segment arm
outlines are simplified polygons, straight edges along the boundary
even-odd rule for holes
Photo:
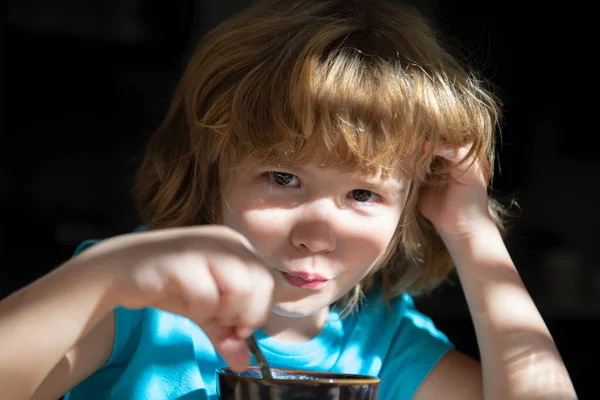
[[[53,395],[60,396],[70,387],[100,366],[110,353],[114,331],[110,312],[114,307],[109,295],[110,277],[108,270],[80,264],[83,258],[75,258],[44,277],[6,298],[0,304],[0,386],[4,395],[10,398],[30,398],[52,370],[52,380],[42,385],[48,387]],[[71,366],[68,361],[76,354],[83,355]],[[87,334],[87,338],[79,349],[73,348]],[[98,323],[104,318],[109,322]]]
[[[470,146],[456,147],[438,145],[434,150],[435,155],[447,159],[452,165],[450,172],[452,178],[448,184],[426,187],[420,193],[419,205],[423,216],[432,222],[450,253],[457,269],[474,325],[482,361],[483,381],[483,391],[485,399],[524,399],[543,398],[577,399],[576,394],[568,373],[555,345],[551,335],[521,279],[490,213],[486,181],[479,161],[467,160]],[[436,375],[426,379],[427,385],[448,385],[447,379]],[[464,372],[476,379],[475,373]]]
[[[442,236],[455,262],[474,324],[482,362],[485,399],[531,399],[535,398],[548,399],[576,399],[577,397],[568,373],[545,323],[528,293],[514,265],[497,228],[490,219],[488,224],[482,224],[478,233],[459,239]]]
[[[31,400],[56,399],[65,394],[69,389],[74,387],[104,365],[108,360],[111,355],[114,340],[115,330],[114,312],[111,312],[105,317],[70,350],[62,358],[37,389],[34,394]]]
[[[61,394],[102,365],[111,351],[114,338],[113,310],[118,306],[135,309],[154,307],[189,318],[202,328],[218,351],[233,370],[242,371],[247,367],[250,358],[244,338],[263,324],[271,309],[274,279],[264,259],[253,251],[245,238],[229,228],[213,226],[161,230],[124,235],[106,240],[86,250],[49,274],[0,302],[0,389],[11,398],[47,398],[51,395]]]
[[[460,240],[445,238],[457,268],[474,324],[481,356],[482,366],[474,360],[455,351],[449,352],[436,366],[424,381],[416,394],[415,399],[434,399],[442,397],[449,399],[516,399],[577,399],[576,394],[568,373],[547,327],[522,282],[497,229],[491,220],[489,225],[478,235]]]
[[[475,360],[462,353],[455,350],[451,350],[441,359],[422,382],[414,396],[414,400],[429,400],[433,399],[456,400],[481,400],[483,396],[482,376],[481,365]]]

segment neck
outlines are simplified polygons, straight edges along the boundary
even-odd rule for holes
[[[298,343],[307,341],[317,336],[326,324],[329,314],[329,306],[310,315],[302,317],[293,317],[285,316],[272,312],[265,323],[262,328],[263,332],[269,336],[281,341]]]

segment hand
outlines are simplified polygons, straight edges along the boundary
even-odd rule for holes
[[[99,257],[104,265],[110,265],[114,272],[113,295],[116,303],[128,308],[154,307],[189,318],[202,328],[218,351],[232,369],[240,371],[246,368],[250,360],[247,346],[243,340],[264,323],[272,308],[274,281],[266,260],[255,251],[245,237],[233,230],[220,226],[203,226],[161,230],[137,233],[111,238],[81,253],[81,257]]]
[[[429,220],[435,227],[443,239],[461,239],[469,237],[475,234],[479,226],[483,223],[488,224],[492,219],[488,206],[487,184],[479,159],[466,159],[471,146],[456,147],[444,145],[438,145],[434,150],[434,155],[442,158],[450,164],[450,174],[451,178],[449,182],[436,185],[423,186],[419,195],[419,209],[423,216]]]

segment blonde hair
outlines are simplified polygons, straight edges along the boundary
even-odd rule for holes
[[[227,172],[246,163],[267,160],[305,161],[326,150],[330,166],[367,172],[386,171],[399,164],[412,180],[405,211],[386,253],[379,261],[380,268],[341,300],[342,307],[351,308],[357,303],[362,289],[367,292],[381,283],[386,301],[405,292],[414,294],[435,287],[445,279],[453,266],[447,250],[432,226],[418,213],[417,202],[420,186],[443,182],[448,176],[447,166],[432,155],[435,144],[464,145],[472,142],[470,156],[480,157],[487,181],[491,181],[494,162],[495,133],[500,115],[500,104],[483,80],[443,48],[430,24],[419,12],[410,6],[374,0],[277,0],[258,3],[223,23],[207,34],[196,49],[177,87],[169,110],[162,124],[150,139],[135,187],[138,206],[143,220],[150,229],[178,226],[218,223],[222,185],[227,184]],[[500,227],[502,208],[490,197],[490,210]],[[432,144],[423,150],[425,140]]]

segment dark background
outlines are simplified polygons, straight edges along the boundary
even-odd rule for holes
[[[2,4],[0,115],[0,195],[3,225],[1,242],[0,299],[47,272],[68,258],[79,241],[132,231],[139,222],[129,191],[145,140],[162,120],[175,84],[197,39],[226,17],[249,4],[252,0],[170,1],[58,1],[13,0]],[[585,51],[592,27],[583,18],[592,11],[575,4],[551,8],[534,3],[432,0],[415,2],[439,25],[441,31],[458,39],[473,62],[499,89],[505,104],[505,119],[494,186],[499,199],[516,198],[522,207],[506,241],[523,278],[550,329],[582,399],[594,398],[589,366],[599,354],[593,329],[600,316],[600,269],[596,256],[600,217],[597,211],[600,159],[596,156],[600,142],[589,121],[595,118],[593,91],[593,57]],[[477,347],[465,300],[455,276],[449,283],[418,303],[463,351],[478,357]]]

